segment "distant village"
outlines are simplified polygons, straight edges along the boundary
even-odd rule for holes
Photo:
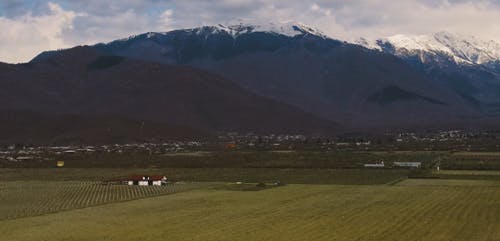
[[[12,163],[37,160],[55,160],[59,156],[78,154],[107,153],[143,152],[152,155],[198,151],[237,150],[321,150],[325,151],[346,150],[358,151],[381,150],[403,150],[407,149],[432,150],[467,151],[498,149],[500,145],[500,132],[492,131],[480,131],[476,132],[457,130],[448,130],[444,131],[423,133],[409,132],[386,133],[382,135],[375,135],[362,137],[358,135],[347,135],[333,138],[323,137],[310,137],[303,135],[258,135],[251,133],[244,134],[236,133],[225,133],[218,136],[216,140],[210,141],[173,141],[158,143],[153,142],[103,145],[58,145],[36,146],[24,144],[14,144],[0,146],[0,164],[8,162]]]

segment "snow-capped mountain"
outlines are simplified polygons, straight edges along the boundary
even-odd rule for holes
[[[257,33],[265,33],[290,37],[294,37],[298,35],[312,35],[324,38],[328,38],[325,34],[316,28],[297,22],[292,22],[278,23],[270,22],[263,24],[248,24],[244,23],[232,24],[222,24],[192,28],[177,30],[174,31],[182,31],[199,35],[216,34],[227,34],[235,38],[244,34]],[[160,37],[166,35],[170,32],[148,32],[145,36],[148,38]],[[143,35],[134,35],[117,41],[127,41],[142,36]]]
[[[382,50],[402,57],[413,56],[418,56],[423,64],[431,61],[437,61],[437,57],[451,61],[456,64],[475,65],[480,65],[500,60],[500,44],[494,41],[484,41],[472,36],[454,34],[447,32],[440,32],[430,35],[395,35],[390,37],[379,39],[374,42],[363,39],[357,43],[367,47]]]
[[[325,46],[338,45],[342,42],[329,38],[318,29],[299,23],[291,22],[287,23],[247,24],[235,24],[204,26],[195,28],[181,29],[165,32],[150,32],[106,43],[99,44],[95,47],[111,54],[148,60],[152,60],[165,63],[186,63],[198,58],[223,59],[245,53],[260,51],[273,51],[292,43],[296,46],[313,43]],[[36,57],[35,61],[51,54],[49,51]]]
[[[495,71],[495,66],[499,66],[497,44],[440,32],[430,36],[397,36],[354,44],[328,37],[320,31],[302,24],[290,23],[286,24],[227,24],[175,30],[161,33],[150,32],[111,42],[89,46],[102,55],[174,65],[188,66],[217,74],[237,84],[252,93],[290,105],[317,116],[349,126],[356,127],[369,125],[380,126],[446,123],[452,121],[460,121],[470,118],[481,118],[488,115],[500,115],[500,71]],[[31,62],[36,63],[62,52],[43,52]]]
[[[236,37],[242,34],[246,34],[254,32],[260,32],[283,35],[285,36],[292,37],[299,35],[309,34],[322,37],[327,38],[325,34],[324,34],[319,30],[301,23],[288,22],[286,23],[274,23],[258,24],[254,25],[241,23],[237,24],[225,25],[220,24],[218,25],[206,27],[205,28],[209,28],[213,33],[217,33],[224,32],[228,33],[234,37]],[[194,28],[190,30],[200,32],[203,28]]]
[[[475,110],[468,107],[462,98],[454,93],[445,89],[441,89],[434,83],[415,71],[402,60],[389,55],[328,37],[320,31],[312,27],[296,23],[272,24],[234,24],[207,26],[187,29],[179,29],[164,33],[145,33],[128,39],[96,45],[94,48],[109,55],[177,65],[186,65],[212,72],[231,80],[256,94],[283,102],[324,118],[352,126],[364,125],[367,121],[372,125],[385,125],[415,122],[421,123],[427,120],[428,116],[433,115],[432,120],[448,118],[448,112],[459,113],[463,115],[475,115]],[[414,117],[408,118],[407,103],[426,114],[411,113]]]
[[[494,41],[484,41],[472,36],[468,36],[443,32],[439,32],[431,35],[397,35],[372,41],[362,39],[357,43],[370,49],[376,49],[385,53],[394,55],[404,60],[416,69],[426,74],[429,78],[433,79],[444,86],[449,87],[475,105],[480,105],[477,103],[494,103],[496,107],[500,101],[500,94],[497,89],[500,89],[500,44]]]

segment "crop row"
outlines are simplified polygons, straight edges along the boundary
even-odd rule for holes
[[[15,181],[11,182],[0,182],[0,201],[2,204],[0,207],[0,220],[31,216],[98,205],[155,196],[175,193],[192,189],[200,185],[198,184],[174,184],[163,186],[146,186],[106,185],[102,185],[98,182],[58,181]]]

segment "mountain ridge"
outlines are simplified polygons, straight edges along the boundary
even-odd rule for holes
[[[385,38],[380,38],[370,42],[369,40],[363,39],[357,42],[365,47],[379,50],[383,50],[388,45],[392,45],[397,55],[398,51],[403,49],[410,52],[415,51],[425,51],[437,54],[447,54],[455,63],[460,64],[479,65],[500,60],[500,44],[492,40],[488,41],[481,40],[475,37],[450,33],[445,31],[441,31],[428,35],[405,35],[401,34],[395,35]],[[425,61],[423,58],[421,61]]]
[[[113,114],[136,120],[145,120],[174,125],[182,125],[208,132],[221,131],[236,131],[262,133],[311,133],[336,131],[339,127],[335,123],[318,118],[294,107],[271,100],[246,91],[234,83],[218,75],[188,66],[179,66],[156,63],[116,56],[107,55],[91,47],[86,46],[57,52],[43,59],[22,65],[0,65],[0,85],[4,91],[0,92],[0,102],[4,108],[19,110],[27,110],[45,113],[88,115],[102,115]]]
[[[463,98],[444,89],[437,91],[440,87],[429,81],[421,74],[407,67],[405,63],[392,55],[327,37],[317,31],[297,31],[289,35],[251,28],[257,31],[233,31],[226,28],[204,26],[199,28],[175,30],[165,33],[157,34],[145,33],[131,38],[114,41],[104,44],[98,44],[92,47],[108,54],[161,63],[191,66],[215,73],[230,79],[246,89],[263,96],[298,107],[305,111],[333,121],[340,121],[344,125],[360,126],[369,123],[378,125],[419,122],[425,119],[422,115],[406,113],[404,103],[415,106],[415,109],[425,109],[431,112],[439,119],[448,118],[450,112],[460,112],[463,116],[474,115],[472,108],[466,107],[467,103],[454,104],[464,102]],[[388,94],[382,89],[395,86],[402,90],[400,93],[423,98],[398,98],[383,106],[369,97],[377,93]],[[451,103],[445,107],[435,103]]]
[[[449,32],[440,32],[430,35],[398,35],[373,41],[360,40],[360,44],[366,47],[397,56],[441,85],[449,87],[480,109],[485,112],[491,112],[491,105],[497,106],[500,102],[500,51],[500,44],[493,41],[484,41],[474,37],[448,33]],[[499,111],[494,111],[496,116]]]
[[[459,64],[446,52],[405,51],[403,55],[387,43],[374,49],[366,40],[364,46],[328,37],[319,31],[306,26],[286,25],[258,27],[254,25],[228,25],[205,26],[159,33],[150,32],[88,47],[107,55],[155,63],[191,67],[216,74],[230,80],[245,90],[264,97],[296,107],[307,113],[353,128],[429,125],[435,123],[460,122],[500,116],[500,94],[495,91],[500,85],[494,71],[495,61],[482,64]],[[30,63],[36,63],[57,54],[59,52],[43,52]],[[477,61],[485,59],[477,57]]]

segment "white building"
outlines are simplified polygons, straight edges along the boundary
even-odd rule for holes
[[[421,162],[394,162],[393,165],[393,167],[397,167],[414,168],[420,168],[421,166]]]
[[[133,176],[129,177],[126,181],[127,185],[149,186],[160,186],[166,184],[167,179],[165,176],[155,175],[150,176],[146,175],[141,175],[139,176]]]

